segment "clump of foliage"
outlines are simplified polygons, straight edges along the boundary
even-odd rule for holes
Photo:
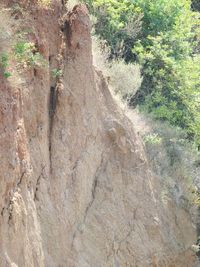
[[[141,29],[141,23],[142,13],[140,8],[135,6],[131,1],[125,0],[114,1],[112,0],[94,0],[96,1],[89,0],[85,0],[91,12],[96,18],[95,26],[96,34],[100,36],[102,39],[106,40],[111,50],[110,56],[113,58],[117,58],[121,57],[128,61],[132,59],[133,54],[132,51],[132,45]]]
[[[145,30],[143,39],[135,43],[134,49],[143,68],[143,82],[141,88],[132,100],[132,105],[142,104],[145,111],[153,113],[155,118],[168,121],[173,125],[179,126],[187,131],[189,139],[194,140],[199,144],[200,142],[200,124],[199,103],[200,83],[199,74],[200,70],[199,59],[199,55],[194,54],[195,44],[195,33],[194,28],[196,15],[190,9],[190,2],[185,0],[177,2],[171,1],[163,1],[164,5],[158,8],[169,8],[165,11],[161,20],[158,19],[157,24],[151,22],[153,19],[152,12],[156,16],[157,8],[157,4],[152,4],[148,6],[154,9],[150,14],[146,11],[148,15],[143,17],[147,17],[148,24],[153,25],[150,31],[151,35],[147,35]]]
[[[3,53],[0,57],[0,66],[2,67],[3,71],[3,75],[5,78],[9,78],[11,75],[11,73],[7,70],[9,63],[8,65],[9,59],[9,57],[7,53]]]
[[[36,47],[34,43],[24,40],[17,40],[13,45],[11,49],[9,52],[5,52],[0,55],[0,65],[3,70],[3,74],[5,78],[9,78],[12,74],[8,70],[9,67],[11,62],[14,61],[16,65],[16,69],[20,71],[27,68],[32,67],[45,67],[46,65],[46,61],[40,53],[38,52]]]
[[[199,20],[200,14],[193,9],[198,10],[198,1],[194,0],[192,4],[190,0],[158,0],[154,1],[150,0],[121,0],[117,1],[113,0],[85,0],[96,19],[94,25],[96,34],[106,41],[111,48],[110,58],[123,58],[127,62],[139,62],[142,68],[143,81],[140,88],[137,93],[133,92],[130,103],[134,107],[138,105],[147,112],[153,114],[155,118],[163,121],[167,121],[172,125],[180,127],[186,131],[188,139],[195,141],[197,145],[200,145],[200,64],[199,47],[200,39]]]
[[[45,61],[41,54],[38,52],[36,47],[34,43],[33,42],[29,42],[24,40],[20,40],[15,43],[13,47],[13,53],[15,58],[18,65],[19,66],[23,66],[21,67],[25,68],[29,66],[43,66],[45,65]]]
[[[29,30],[25,30],[27,31],[21,31],[15,34],[15,36],[13,39],[9,49],[5,50],[0,56],[0,65],[3,70],[3,74],[5,78],[8,78],[13,74],[7,70],[12,68],[9,67],[15,62],[16,70],[20,71],[27,68],[36,67],[45,67],[47,63],[46,64],[46,60],[43,57],[39,52],[35,44],[35,43],[32,42],[28,40],[28,36]]]
[[[63,73],[61,69],[56,68],[52,70],[52,75],[54,78],[58,78],[62,76]]]

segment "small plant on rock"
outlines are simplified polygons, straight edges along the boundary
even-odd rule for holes
[[[13,45],[13,50],[14,56],[18,64],[18,66],[22,66],[24,68],[31,66],[45,66],[46,64],[45,60],[44,59],[40,53],[38,52],[36,47],[34,43],[32,42],[27,42],[22,40],[15,43],[14,47]]]
[[[0,57],[0,63],[1,67],[3,70],[3,75],[5,78],[9,78],[11,75],[12,74],[8,71],[7,70],[9,62],[9,57],[7,53],[3,53]]]
[[[58,78],[62,76],[63,73],[61,69],[58,69],[56,68],[52,70],[52,75],[54,78]]]

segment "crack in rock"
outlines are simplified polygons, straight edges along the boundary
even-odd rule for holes
[[[44,172],[43,174],[45,167],[44,165],[43,167],[40,174],[37,179],[36,184],[36,186],[34,196],[34,201],[39,201],[38,195],[37,194],[39,190],[40,181],[41,179],[44,175]]]
[[[81,232],[81,226],[86,223],[86,221],[89,211],[91,208],[95,200],[96,196],[97,189],[98,185],[99,177],[103,169],[104,172],[108,163],[104,164],[104,152],[102,152],[100,165],[99,166],[96,171],[93,182],[92,186],[91,195],[91,199],[86,208],[84,213],[83,222],[78,224],[77,228],[73,234],[71,246],[71,250],[74,246],[74,241],[77,235],[77,232]],[[109,160],[105,161],[108,162],[108,161]]]

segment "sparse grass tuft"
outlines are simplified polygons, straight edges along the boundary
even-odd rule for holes
[[[51,6],[52,0],[38,0],[38,2],[39,6],[49,8]]]
[[[61,77],[63,73],[61,69],[58,69],[56,68],[52,70],[52,74],[53,78],[57,78]]]

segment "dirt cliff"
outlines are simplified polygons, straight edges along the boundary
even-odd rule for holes
[[[39,51],[48,63],[44,68],[29,68],[20,73],[21,82],[14,82],[14,76],[7,79],[0,74],[0,198],[0,267],[111,267],[192,267],[199,266],[190,246],[196,241],[196,232],[188,211],[179,207],[170,199],[163,201],[160,194],[161,185],[151,172],[141,143],[132,123],[114,101],[101,72],[94,69],[91,45],[90,22],[87,9],[82,5],[76,5],[72,11],[67,12],[62,1],[55,0],[51,8],[40,7],[33,1],[21,1],[20,10],[10,12],[15,24],[21,20],[24,27],[31,28],[30,38],[34,41]],[[52,76],[52,69],[62,70],[62,75]],[[14,1],[5,2],[5,7],[12,8]],[[12,22],[9,31],[14,34]]]

